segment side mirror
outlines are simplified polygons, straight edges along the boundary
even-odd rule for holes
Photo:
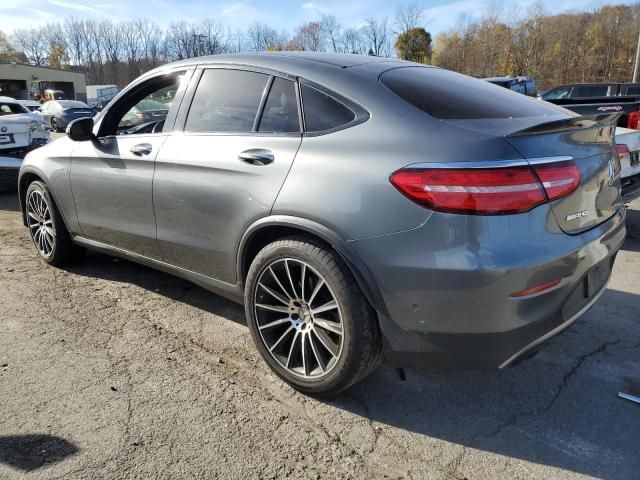
[[[88,117],[74,120],[68,126],[66,130],[67,135],[71,140],[76,141],[85,141],[90,140],[94,137],[92,131],[94,126],[94,122],[92,118]]]

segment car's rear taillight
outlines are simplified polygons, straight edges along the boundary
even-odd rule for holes
[[[639,125],[640,121],[640,111],[633,111],[628,114],[627,123],[626,128],[633,129],[640,129]]]
[[[416,168],[408,167],[394,172],[390,177],[391,183],[402,193],[415,202],[432,210],[448,212],[486,215],[507,214],[526,212],[543,203],[566,195],[574,191],[580,183],[580,171],[572,160],[531,166],[521,166],[498,168]]]
[[[534,164],[533,168],[540,179],[542,183],[549,200],[554,200],[565,196],[575,191],[580,184],[581,180],[580,170],[573,160],[559,162],[538,164]]]

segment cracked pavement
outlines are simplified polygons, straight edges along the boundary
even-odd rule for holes
[[[184,281],[129,262],[94,253],[65,270],[49,267],[38,259],[20,219],[14,194],[0,196],[0,478],[60,479],[89,478],[199,478],[426,479],[637,478],[640,471],[640,405],[615,397],[619,390],[640,394],[640,200],[629,209],[629,238],[620,252],[609,288],[598,303],[572,327],[530,359],[501,372],[436,372],[407,370],[404,381],[396,370],[385,366],[332,401],[317,401],[296,393],[271,374],[254,350],[240,307]]]

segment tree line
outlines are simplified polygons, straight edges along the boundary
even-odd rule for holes
[[[501,75],[530,75],[536,79],[539,87],[547,88],[566,83],[611,82],[628,82],[632,80],[640,21],[640,3],[629,5],[612,5],[585,11],[576,11],[553,15],[547,14],[542,3],[534,3],[526,9],[505,10],[495,5],[488,8],[479,20],[469,21],[461,18],[456,27],[437,36],[435,40],[433,62],[440,66],[480,78]]]
[[[532,75],[544,89],[560,83],[602,81],[627,81],[631,79],[640,18],[640,4],[607,6],[591,10],[549,15],[541,2],[535,2],[525,9],[516,6],[509,10],[490,5],[477,21],[461,16],[454,28],[437,36],[434,43],[427,29],[430,21],[419,4],[400,5],[392,18],[367,17],[358,28],[343,26],[335,15],[324,15],[317,21],[305,22],[292,32],[276,29],[264,23],[254,23],[244,30],[233,30],[210,18],[199,22],[176,21],[163,28],[147,18],[119,21],[68,18],[63,21],[29,29],[19,29],[8,35],[0,33],[0,62],[14,61],[42,66],[71,69],[87,73],[87,84],[115,84],[122,87],[146,71],[168,62],[196,56],[226,53],[296,50],[364,54],[398,58],[425,63],[430,63],[477,77],[505,75]]]

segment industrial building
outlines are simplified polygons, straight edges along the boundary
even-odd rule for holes
[[[57,90],[64,92],[65,98],[86,101],[86,81],[85,74],[68,70],[57,69],[17,63],[0,63],[0,95],[12,97],[18,99],[29,99],[31,94],[39,91],[40,86]]]

